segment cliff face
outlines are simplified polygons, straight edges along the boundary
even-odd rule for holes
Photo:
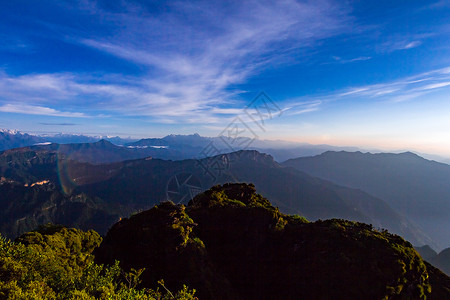
[[[429,266],[430,271],[410,244],[398,236],[374,230],[370,225],[336,219],[311,223],[300,217],[284,215],[266,199],[256,193],[253,185],[241,184],[227,184],[222,186],[217,186],[199,195],[186,207],[163,203],[149,210],[122,220],[111,228],[100,247],[95,252],[97,262],[112,263],[114,259],[120,260],[124,268],[146,268],[143,274],[143,286],[149,286],[163,277],[170,288],[177,288],[182,282],[198,290],[199,299],[399,299],[444,298],[449,297],[448,277]]]

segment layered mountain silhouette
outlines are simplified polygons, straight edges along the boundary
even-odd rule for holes
[[[163,277],[170,290],[180,288],[182,283],[187,283],[191,288],[195,288],[200,299],[423,299],[446,299],[450,297],[450,278],[432,266],[423,261],[411,245],[400,237],[387,232],[375,230],[371,225],[335,219],[311,223],[302,217],[283,214],[266,199],[255,192],[254,184],[226,184],[222,186],[215,186],[204,193],[197,195],[187,206],[166,202],[117,223],[109,231],[101,245],[94,252],[97,262],[110,264],[119,259],[124,269],[146,269],[142,275],[142,286],[153,288],[156,281]]]
[[[450,248],[445,248],[447,249],[442,250],[437,256],[433,257],[429,260],[432,264],[438,267],[448,275],[450,274]]]
[[[423,259],[430,262],[434,265],[440,269],[445,273],[450,276],[450,248],[447,248],[441,251],[439,254],[435,251],[430,247],[430,246],[426,245],[421,247],[416,247],[417,252],[421,255]]]
[[[415,247],[416,251],[420,254],[423,259],[428,260],[429,260],[434,257],[437,256],[437,252],[434,250],[428,245],[424,245],[424,246],[417,247],[417,246]]]
[[[61,144],[80,143],[93,143],[103,139],[118,145],[121,145],[135,141],[130,138],[124,138],[108,136],[89,136],[77,134],[63,134],[61,133],[57,134],[35,135],[21,132],[16,130],[0,129],[0,151],[16,148],[32,146],[38,144],[42,144],[57,143]]]
[[[369,223],[378,228],[386,228],[403,236],[414,244],[434,244],[414,223],[396,213],[387,203],[360,190],[346,188],[293,169],[280,166],[271,156],[254,151],[241,151],[198,160],[169,161],[149,158],[105,164],[93,164],[73,160],[76,156],[71,157],[51,149],[34,147],[10,150],[0,153],[1,199],[2,217],[0,227],[5,235],[14,236],[34,228],[36,224],[50,221],[83,228],[93,228],[102,233],[117,220],[122,217],[127,217],[130,213],[151,207],[161,201],[169,199],[177,203],[185,203],[199,192],[215,184],[229,182],[253,182],[259,190],[284,212],[302,215],[311,220],[334,218],[341,218]],[[101,147],[104,142],[96,146]]]
[[[93,163],[111,162],[141,158],[149,156],[162,159],[178,160],[202,157],[202,150],[211,143],[217,148],[217,153],[208,156],[240,150],[255,150],[270,154],[278,161],[283,161],[290,158],[320,154],[328,150],[340,150],[355,151],[359,148],[351,147],[337,147],[329,145],[313,145],[305,143],[295,143],[283,141],[253,140],[243,137],[235,139],[224,136],[214,137],[203,137],[198,134],[180,135],[171,134],[161,138],[146,138],[138,140],[126,139],[118,137],[74,135],[76,134],[34,135],[9,130],[0,129],[0,151],[22,147],[28,147],[36,145],[45,146],[49,144],[84,144],[83,148],[75,146],[71,151],[72,145],[65,148],[66,153],[76,151],[78,159]],[[103,140],[113,143],[108,150],[109,154],[104,157],[92,155],[86,145]],[[53,149],[58,146],[51,145]],[[112,155],[113,151],[119,152]],[[129,152],[123,148],[130,149]],[[122,146],[120,148],[113,146]]]
[[[389,154],[383,153],[375,154],[356,152],[327,152],[317,156],[300,158],[285,161],[282,165],[292,167],[309,174],[347,187],[359,189],[386,201],[394,209],[419,225],[438,245],[438,250],[450,244],[450,220],[449,216],[450,208],[450,165],[424,159],[410,152],[398,154]]]
[[[129,148],[115,145],[103,139],[93,143],[81,143],[61,144],[51,143],[53,144],[37,145],[26,147],[30,150],[35,151],[46,151],[56,153],[66,159],[82,162],[88,162],[94,164],[98,164],[116,162],[152,156],[152,154],[157,154],[158,149],[149,148],[151,149]]]
[[[27,134],[23,134],[19,132],[10,130],[0,129],[0,151],[9,149],[16,148],[32,145],[43,141],[39,138],[39,137]]]

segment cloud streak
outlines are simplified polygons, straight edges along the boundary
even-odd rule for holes
[[[20,104],[16,105],[12,104],[7,104],[0,106],[0,112],[15,113],[25,114],[32,115],[41,115],[59,117],[83,118],[87,117],[85,114],[77,112],[68,112],[60,111],[50,108],[41,106],[27,105]]]
[[[450,87],[450,67],[425,72],[417,75],[404,78],[395,81],[378,84],[354,87],[335,91],[329,94],[308,96],[285,100],[285,106],[284,110],[287,116],[298,115],[305,113],[313,112],[321,110],[330,102],[347,100],[368,101],[375,101],[402,102],[411,101],[421,96]]]
[[[338,91],[326,97],[332,99],[356,98],[373,99],[387,99],[396,102],[411,100],[422,95],[433,92],[446,87],[450,86],[449,68],[443,68],[426,72],[394,81],[385,83],[363,86],[349,88],[342,91]]]
[[[41,125],[50,126],[74,126],[79,124],[73,123],[53,123],[43,122],[38,123]]]

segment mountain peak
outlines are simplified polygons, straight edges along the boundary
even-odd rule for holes
[[[91,143],[96,146],[105,146],[112,147],[110,146],[114,147],[115,145],[108,141],[104,139],[102,139],[94,143]]]
[[[424,159],[422,157],[412,152],[408,151],[404,152],[397,154],[401,156],[408,157],[420,158]]]
[[[243,161],[243,160],[256,162],[270,165],[277,164],[272,156],[268,154],[259,152],[260,151],[254,150],[241,150],[237,151],[225,154],[221,154],[218,156],[226,156],[230,157],[231,160]]]
[[[5,129],[0,128],[0,132],[3,133],[15,135],[21,133],[17,130],[13,130]]]

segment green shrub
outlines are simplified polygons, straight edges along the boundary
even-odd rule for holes
[[[119,261],[111,266],[94,264],[92,252],[101,242],[100,236],[94,231],[84,232],[80,230],[65,228],[61,226],[47,225],[36,230],[23,235],[13,242],[0,236],[0,299],[155,299],[194,299],[195,290],[189,290],[186,286],[171,297],[168,291],[160,292],[159,290],[141,289],[137,288],[140,282],[139,278],[144,270],[131,270],[125,273],[119,266]]]

